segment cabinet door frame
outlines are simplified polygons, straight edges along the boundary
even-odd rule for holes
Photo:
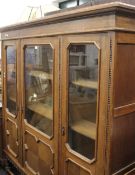
[[[105,128],[107,109],[107,104],[108,78],[108,74],[109,58],[108,60],[104,57],[108,54],[110,53],[108,51],[107,54],[102,52],[102,50],[106,48],[110,49],[109,46],[109,40],[105,40],[107,39],[107,35],[97,34],[84,34],[80,35],[76,35],[64,36],[62,38],[62,48],[61,81],[61,141],[62,145],[61,148],[62,152],[61,157],[61,161],[60,165],[64,168],[61,170],[61,174],[68,175],[68,165],[69,163],[73,163],[74,165],[79,167],[83,170],[88,174],[94,174],[97,172],[104,172],[104,163],[105,162],[101,161],[105,159],[105,153],[106,133]],[[99,76],[98,80],[97,105],[97,134],[96,149],[97,153],[95,159],[91,160],[89,160],[83,156],[81,156],[76,153],[70,147],[68,143],[67,145],[68,139],[68,48],[70,44],[88,44],[90,43],[94,43],[98,49],[99,51]],[[104,66],[103,64],[104,61]],[[64,129],[64,134],[63,132]]]
[[[20,137],[21,139],[21,133],[19,129],[21,126],[21,121],[20,123],[21,116],[20,94],[20,58],[20,41],[18,40],[11,40],[9,41],[3,41],[2,48],[3,53],[2,57],[3,69],[3,90],[4,88],[3,95],[3,110],[4,118],[5,136],[5,151],[9,156],[10,157],[17,163],[22,163],[22,159],[21,148],[22,143]],[[6,92],[7,86],[7,61],[6,50],[8,46],[14,46],[16,49],[16,113],[18,114],[14,115],[10,112],[8,110],[6,106],[7,104],[7,90]],[[7,122],[9,122],[13,124],[15,128],[16,132],[15,130],[17,136],[16,140],[16,144],[18,148],[16,154],[10,147],[10,145],[7,145],[8,141],[7,137],[9,136],[9,138],[11,134],[7,128]]]
[[[34,174],[34,173],[38,173],[30,167],[30,166],[26,159],[26,153],[29,148],[25,142],[25,136],[26,134],[30,134],[35,140],[37,144],[40,143],[41,143],[48,147],[48,148],[52,154],[53,163],[52,164],[50,168],[51,168],[51,172],[57,175],[58,173],[58,138],[59,118],[59,39],[56,37],[45,37],[41,38],[37,38],[23,39],[21,41],[21,59],[22,57],[21,64],[21,83],[22,81],[21,87],[21,91],[23,92],[21,96],[22,101],[21,103],[22,111],[22,115],[23,135],[23,160],[26,172]],[[53,103],[53,135],[52,137],[48,136],[39,130],[34,128],[34,126],[30,125],[25,118],[25,90],[24,67],[24,50],[26,45],[49,45],[52,47],[53,51],[54,60],[53,65],[53,77]]]

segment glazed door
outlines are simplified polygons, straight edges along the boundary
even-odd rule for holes
[[[20,95],[19,97],[20,91],[20,84],[19,80],[20,74],[20,64],[19,45],[19,41],[5,41],[3,44],[3,61],[4,69],[3,67],[4,73],[3,72],[4,78],[4,80],[3,78],[4,84],[4,88],[3,86],[4,91],[4,95],[3,108],[4,114],[5,132],[5,150],[6,152],[16,163],[21,161],[21,153],[20,155],[21,149],[20,130]]]
[[[22,54],[23,61],[22,59],[23,70],[21,75],[23,84],[22,85],[22,109],[23,113],[22,117],[23,129],[24,132],[23,137],[23,156],[24,166],[27,173],[33,175],[58,175],[58,128],[59,114],[59,61],[58,57],[59,49],[59,39],[51,37],[53,38],[28,39],[22,40],[21,46]]]
[[[108,65],[108,61],[106,57],[108,53],[101,51],[109,49],[109,42],[107,43],[105,34],[102,35],[91,35],[71,36],[62,38],[62,58],[61,87],[62,91],[61,98],[62,121],[61,132],[62,144],[61,151],[62,149],[61,158],[61,175],[95,175],[104,174],[105,148],[105,123],[107,100],[105,100],[107,93],[107,83],[108,79],[106,75],[108,74],[107,69]]]

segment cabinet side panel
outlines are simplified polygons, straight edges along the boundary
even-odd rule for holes
[[[135,70],[135,44],[125,43],[120,43],[122,44],[117,44],[117,56],[115,61],[114,80],[114,113],[112,133],[112,154],[111,158],[112,166],[112,173],[119,174],[119,173],[124,171],[125,173],[127,168],[129,169],[133,164],[135,160],[135,107],[135,78],[134,74]]]
[[[131,164],[135,161],[135,112],[121,117],[120,118],[116,118],[114,119],[113,132],[113,138],[112,155],[112,171],[113,173],[118,171],[123,168]]]
[[[115,87],[114,106],[117,107],[123,106],[126,105],[133,103],[135,103],[135,78],[134,74],[135,70],[135,44],[118,44],[117,51],[117,56],[115,72]]]

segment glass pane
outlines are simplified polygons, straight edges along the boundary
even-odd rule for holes
[[[52,131],[53,109],[53,99],[52,95],[53,89],[52,87],[53,83],[53,53],[52,48],[48,45],[38,45],[36,46],[27,46],[25,50],[25,91],[26,99],[25,116],[27,120],[27,122],[39,130],[50,136],[52,135]]]
[[[60,9],[69,8],[77,6],[77,0],[72,0],[68,1],[60,2],[59,5]]]
[[[17,85],[16,80],[16,50],[14,46],[8,46],[6,51],[7,65],[7,107],[8,111],[14,115],[16,115],[16,88],[17,90],[16,83]]]
[[[97,99],[98,77],[98,51],[97,47],[93,44],[85,44],[81,45],[77,44],[79,45],[70,45],[69,50],[69,136],[68,134],[69,140],[69,144],[72,149],[82,155],[90,159],[93,159],[95,155],[96,135],[96,117]]]

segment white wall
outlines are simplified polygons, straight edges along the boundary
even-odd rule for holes
[[[58,10],[58,8],[54,6],[58,6],[58,1],[60,0],[0,0],[0,27],[1,27],[17,23],[24,21],[28,21],[28,17],[30,13],[31,8],[27,7],[30,6],[36,7],[38,6],[42,6],[43,8],[42,7],[43,13],[43,17],[44,15],[44,13],[47,12],[54,10]],[[0,46],[0,59],[1,57],[1,44]],[[41,14],[38,16],[41,17]],[[1,39],[1,35],[0,33],[0,37]]]
[[[36,7],[41,5],[42,6],[46,8],[43,8],[47,10],[47,12],[51,10],[51,9],[52,8],[52,10],[56,10],[57,8],[56,9],[52,7],[51,7],[50,7],[51,5],[47,8],[47,4],[51,4],[54,5],[52,6],[56,5],[57,7],[59,0],[0,0],[0,27],[8,25],[22,21],[23,15],[25,14],[28,9],[27,5],[28,6],[34,6]],[[30,14],[30,8],[28,14]],[[26,20],[25,17],[24,20]]]

